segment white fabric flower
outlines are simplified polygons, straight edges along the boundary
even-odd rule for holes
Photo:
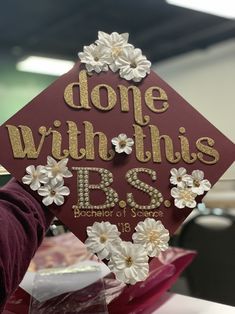
[[[119,68],[117,64],[116,63],[117,58],[121,56],[124,50],[128,47],[133,47],[132,45],[128,43],[129,34],[127,33],[119,34],[116,32],[114,32],[110,34],[104,33],[106,32],[99,31],[98,34],[98,39],[96,42],[97,44],[105,47],[107,53],[109,54],[112,61],[109,65],[110,69],[114,72],[116,72]]]
[[[123,153],[123,152],[127,154],[131,154],[132,150],[132,146],[134,145],[134,140],[131,138],[127,138],[127,135],[125,134],[119,134],[118,137],[116,137],[112,138],[111,142],[115,147],[115,151],[118,153]]]
[[[147,253],[143,246],[138,244],[134,244],[130,242],[125,242],[123,241],[113,248],[111,257],[108,265],[111,271],[115,274],[117,279],[125,283],[134,285],[136,282],[143,281],[147,278],[149,273],[149,269],[148,258]]]
[[[87,245],[88,250],[92,252],[92,253],[96,253],[97,255],[101,260],[107,258],[107,260],[110,256],[111,247],[121,241],[120,237],[119,239],[120,233],[118,230],[116,225],[110,224],[110,222],[105,221],[107,222],[100,222],[102,223],[96,222],[92,225],[94,226],[88,226],[87,229],[88,238],[85,242],[86,247]]]
[[[124,50],[123,51],[122,55],[116,60],[116,64],[120,70],[120,77],[125,79],[129,81],[129,80],[133,80],[135,82],[140,82],[146,75],[150,73],[151,62],[147,60],[147,58],[146,57],[142,55],[142,51],[140,49],[132,47],[129,47]]]
[[[205,191],[209,191],[211,188],[211,183],[206,179],[204,179],[204,172],[200,170],[194,170],[192,173],[191,177],[190,175],[190,180],[188,181],[188,185],[192,187],[191,189],[193,193],[195,193],[198,195],[203,195]]]
[[[64,204],[64,196],[68,196],[70,193],[70,191],[68,187],[64,186],[64,182],[63,180],[59,182],[58,181],[55,185],[51,180],[48,184],[44,186],[39,188],[38,193],[41,196],[43,196],[43,200],[42,201],[45,206],[48,206],[54,203],[58,206],[62,206],[60,205]]]
[[[195,198],[197,195],[197,194],[192,192],[191,188],[185,187],[175,187],[171,189],[171,194],[174,199],[174,203],[177,208],[183,208],[185,207],[192,208],[196,207],[197,203],[196,204]]]
[[[49,179],[48,178],[43,171],[44,167],[42,166],[37,166],[36,169],[34,165],[31,165],[26,168],[27,175],[26,175],[22,178],[22,182],[27,185],[30,185],[30,188],[34,191],[38,190],[40,187],[42,182],[44,184],[48,183]]]
[[[136,232],[132,235],[132,238],[134,243],[142,245],[147,251],[147,252],[150,257],[154,257],[159,255],[161,251],[164,251],[168,249],[169,233],[169,232],[159,220],[157,222],[155,219],[151,218],[147,218],[143,221],[139,222],[135,228]]]
[[[103,71],[108,71],[108,64],[112,63],[112,59],[111,57],[104,46],[92,44],[88,46],[84,46],[84,51],[79,53],[78,55],[82,63],[84,63],[88,72],[90,72],[94,71],[97,73],[99,73]]]
[[[170,180],[171,184],[176,185],[179,187],[184,187],[191,178],[191,176],[190,176],[186,173],[186,169],[182,167],[178,168],[180,169],[172,168],[170,172],[171,174]]]
[[[68,160],[68,158],[63,159],[58,162],[50,156],[48,156],[47,159],[47,165],[45,166],[43,171],[48,177],[54,185],[58,182],[64,181],[63,180],[63,178],[68,178],[73,176],[71,172],[69,171],[67,166]]]

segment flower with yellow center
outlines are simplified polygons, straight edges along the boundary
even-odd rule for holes
[[[198,195],[192,191],[192,189],[185,186],[186,187],[179,187],[177,188],[175,187],[171,189],[171,195],[174,199],[174,203],[176,207],[181,209],[186,207],[191,208],[195,208],[197,203],[196,204],[195,197]]]
[[[119,68],[116,63],[116,61],[123,53],[128,47],[133,47],[132,45],[128,43],[129,35],[128,33],[118,34],[120,33],[114,32],[110,34],[104,33],[106,32],[99,31],[98,34],[98,39],[96,42],[97,45],[105,48],[106,53],[109,54],[111,61],[109,64],[110,69],[114,72],[116,72]]]
[[[110,253],[112,245],[121,241],[119,237],[120,233],[118,230],[116,225],[110,224],[110,222],[105,221],[107,222],[95,222],[92,226],[88,226],[87,229],[88,238],[85,242],[87,249],[93,253],[96,253],[97,255],[101,260],[106,258],[107,260],[110,256]]]
[[[48,177],[54,185],[55,184],[59,182],[63,181],[63,178],[67,178],[72,177],[72,173],[68,170],[67,164],[68,162],[68,158],[63,159],[58,162],[53,158],[50,156],[48,156],[47,159],[47,164],[44,168],[43,170],[44,174],[48,176]]]
[[[149,272],[149,268],[147,252],[142,245],[132,243],[123,241],[114,246],[113,247],[111,256],[108,265],[111,271],[115,274],[117,279],[127,284],[135,284],[136,282],[143,281],[148,277]]]
[[[136,232],[132,235],[133,242],[137,244],[141,244],[146,250],[149,256],[151,257],[155,257],[159,255],[161,251],[164,251],[168,249],[169,233],[169,232],[164,226],[161,222],[160,220],[156,220],[152,218],[147,218],[143,221],[139,222],[135,228]]]
[[[44,168],[43,166],[39,166],[35,167],[34,165],[31,165],[27,167],[26,170],[27,175],[26,175],[22,178],[22,182],[25,184],[30,186],[30,187],[33,191],[37,191],[41,186],[41,183],[45,184],[48,183],[49,179],[45,174],[44,171],[43,173]]]

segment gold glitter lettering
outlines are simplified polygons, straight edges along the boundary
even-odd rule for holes
[[[151,87],[149,87],[145,92],[145,101],[150,110],[151,110],[156,113],[161,113],[166,111],[169,107],[168,98],[166,93],[162,88],[155,86]],[[154,102],[154,100],[158,102],[158,104],[161,100],[162,104],[161,108],[159,108],[155,107]],[[158,94],[158,96],[154,96],[153,93],[156,91]]]
[[[103,111],[108,111],[112,109],[115,105],[117,101],[117,97],[115,92],[111,86],[104,84],[99,84],[92,89],[91,96],[92,103],[93,103],[95,107]],[[101,89],[105,89],[107,92],[107,102],[105,105],[101,103],[100,91]]]
[[[151,152],[148,151],[144,152],[144,138],[146,138],[146,134],[145,136],[142,129],[140,126],[134,124],[133,126],[135,131],[134,138],[135,136],[135,144],[136,150],[135,148],[136,156],[137,160],[141,162],[148,162],[151,158]],[[145,156],[146,154],[146,158]]]
[[[6,125],[8,132],[10,140],[14,158],[25,158],[27,155],[27,158],[33,159],[37,159],[41,151],[46,136],[48,136],[51,132],[51,128],[47,131],[46,127],[42,126],[38,130],[41,137],[37,150],[36,148],[34,139],[31,128],[27,127],[29,126],[20,125],[17,127],[13,125]]]
[[[131,86],[127,87],[122,85],[118,85],[119,91],[120,89],[121,110],[123,112],[129,112],[130,108],[129,103],[129,93],[130,89],[132,91],[132,95],[134,107],[134,114],[135,122],[140,125],[142,126],[147,125],[150,121],[150,117],[146,115],[146,116],[143,117],[142,108],[141,97],[141,93],[138,87],[134,86]]]
[[[214,146],[215,142],[212,138],[206,137],[202,137],[197,140],[196,145],[197,149],[200,151],[197,155],[198,159],[202,162],[206,164],[215,164],[219,161],[220,157],[219,153],[216,149],[212,148]],[[203,153],[204,154],[210,157],[213,157],[213,160],[210,160],[204,159]],[[207,143],[207,145],[202,143],[205,142]]]
[[[179,137],[181,145],[181,152],[182,158],[185,162],[189,164],[194,163],[197,159],[197,154],[195,153],[190,153],[189,141],[188,141],[187,137],[183,136],[183,134],[185,134],[186,131],[184,127],[180,127],[179,130],[179,131],[182,135],[179,135]]]
[[[64,92],[64,99],[67,105],[71,107],[71,108],[80,109],[90,109],[88,97],[88,88],[87,75],[85,70],[81,70],[79,74],[79,82],[70,83],[65,89]],[[75,104],[74,99],[74,88],[77,87],[79,88],[80,99],[80,103],[79,104]]]
[[[68,157],[69,153],[70,152],[66,149],[63,150],[63,155],[61,155],[62,145],[62,137],[61,133],[55,130],[53,130],[51,131],[52,135],[52,156],[57,159],[60,160]],[[54,121],[54,126],[58,128],[59,127],[61,126],[61,121],[57,120]]]
[[[95,160],[95,150],[94,146],[95,146],[94,140],[96,136],[98,137],[99,141],[99,157],[103,160],[107,161],[113,159],[115,153],[112,149],[108,151],[108,142],[107,138],[105,134],[101,132],[94,132],[93,124],[87,121],[84,121],[85,129],[85,141],[86,149],[85,147],[86,153],[86,159],[89,160]]]
[[[86,153],[86,150],[83,148],[80,149],[80,155],[78,155],[78,137],[81,133],[78,129],[76,123],[72,121],[67,121],[68,126],[68,130],[67,132],[69,135],[69,151],[71,158],[76,159],[74,160],[79,160],[85,157]]]
[[[174,153],[174,148],[172,139],[167,135],[160,135],[159,129],[155,126],[153,125],[149,125],[149,126],[151,133],[152,151],[153,157],[153,161],[159,163],[163,162],[162,161],[161,148],[161,141],[163,138],[165,146],[165,151],[166,159],[171,163],[176,163],[180,161],[181,159],[181,155],[178,151]]]

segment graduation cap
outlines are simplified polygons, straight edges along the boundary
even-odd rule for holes
[[[15,177],[41,202],[50,210],[81,240],[102,259],[109,260],[109,266],[120,280],[132,284],[146,278],[148,274],[148,258],[156,256],[162,251],[167,249],[169,238],[233,162],[235,158],[235,145],[217,129],[155,73],[151,69],[151,64],[140,50],[128,42],[128,34],[124,34],[99,32],[97,41],[84,49],[79,55],[80,61],[67,73],[57,80],[0,127],[1,144],[3,148],[0,158],[0,163]]]

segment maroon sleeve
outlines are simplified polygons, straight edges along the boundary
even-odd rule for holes
[[[24,189],[14,178],[6,185],[0,189],[0,313],[1,313],[8,297],[11,295],[18,286],[27,270],[31,259],[35,253],[42,240],[49,225],[53,217],[49,210],[45,209],[36,199],[27,192]]]

